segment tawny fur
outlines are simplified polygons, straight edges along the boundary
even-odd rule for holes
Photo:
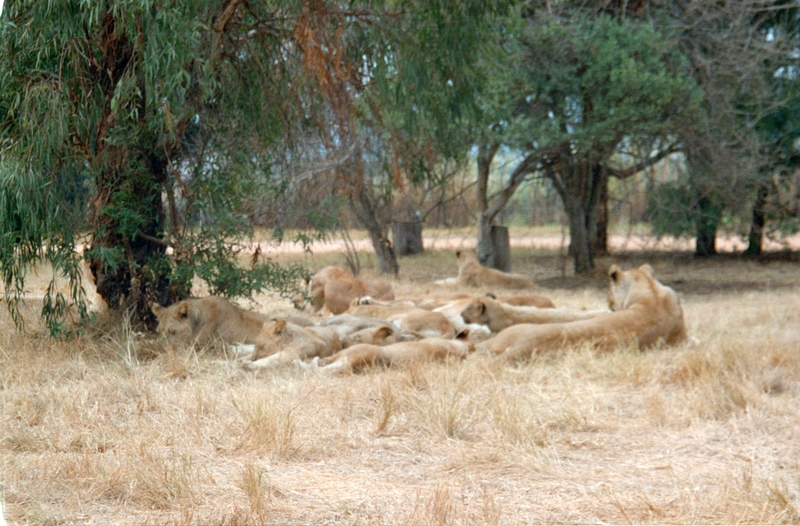
[[[326,327],[303,327],[289,323],[284,320],[272,320],[265,323],[256,340],[253,355],[242,365],[249,370],[272,367],[298,360],[329,356],[341,350],[341,344],[338,336],[333,329]]]
[[[530,288],[534,287],[532,280],[525,275],[508,273],[484,267],[480,264],[476,256],[471,251],[456,251],[458,271],[458,277],[435,281],[437,285],[452,285],[478,287],[482,286],[508,288]]]
[[[309,286],[309,295],[311,299],[311,308],[315,313],[324,308],[333,314],[340,314],[346,311],[354,299],[367,296],[380,300],[391,301],[395,298],[391,284],[381,280],[369,280],[356,278],[347,270],[340,267],[330,266],[324,268],[313,277]]]
[[[431,337],[454,338],[456,334],[451,324],[443,314],[426,310],[411,306],[396,306],[360,305],[355,302],[347,312],[357,316],[364,316],[382,318],[391,322],[399,328],[403,334],[414,334],[420,337]]]
[[[264,323],[269,319],[267,315],[243,309],[220,297],[211,296],[203,298],[195,298],[180,301],[168,307],[164,307],[154,303],[151,308],[158,321],[157,334],[186,343],[207,343],[217,340],[230,344],[236,343],[253,344],[261,330]]]
[[[388,366],[418,361],[435,360],[443,360],[450,357],[463,359],[475,350],[474,344],[463,337],[457,339],[449,340],[438,338],[428,338],[414,342],[405,342],[384,346],[361,344],[348,348],[328,358],[319,361],[320,370],[330,373],[349,373],[356,372],[366,367],[379,365]]]
[[[487,325],[492,332],[498,332],[513,325],[524,323],[543,324],[568,322],[593,318],[608,312],[604,311],[586,311],[563,309],[514,306],[486,297],[473,299],[460,314],[466,323],[475,323]]]
[[[605,349],[623,342],[635,339],[642,350],[662,342],[668,345],[675,345],[685,341],[687,336],[682,308],[677,294],[670,288],[663,285],[653,278],[652,269],[648,264],[625,272],[614,265],[609,270],[610,285],[608,303],[613,311],[591,319],[566,323],[538,325],[528,324],[516,325],[503,330],[494,338],[480,345],[482,349],[511,360],[525,360],[534,354],[586,342]]]
[[[526,306],[542,308],[556,308],[555,304],[548,298],[543,296],[530,294],[516,295],[502,295],[486,294],[490,297],[508,305],[517,306]]]

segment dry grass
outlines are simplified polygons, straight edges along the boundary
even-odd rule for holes
[[[649,260],[662,280],[682,292],[690,332],[701,343],[643,353],[627,347],[603,355],[581,347],[516,367],[476,358],[461,363],[419,364],[396,370],[378,369],[350,377],[327,377],[292,368],[254,374],[238,370],[220,350],[162,347],[131,332],[122,322],[107,324],[68,341],[51,341],[31,323],[27,334],[16,334],[5,312],[0,315],[0,490],[4,493],[6,517],[12,524],[115,524],[411,523],[798,523],[800,520],[800,264],[787,262],[756,263],[723,258],[701,263],[683,255],[634,254],[614,259],[627,267]],[[533,274],[557,304],[579,308],[601,308],[605,298],[603,273],[579,279],[569,277],[560,258],[517,249],[514,254],[515,270]],[[455,274],[452,254],[432,252],[402,261],[402,277],[394,283],[400,295],[414,296],[436,291],[430,281]],[[265,311],[287,312],[288,306],[264,295],[251,304]],[[343,261],[340,254],[323,254],[306,260],[314,268]],[[375,275],[375,259],[363,254],[366,274]]]

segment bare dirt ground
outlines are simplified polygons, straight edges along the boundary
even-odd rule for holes
[[[238,369],[220,349],[180,349],[132,334],[119,319],[67,341],[50,341],[30,318],[29,333],[15,334],[5,311],[0,314],[0,489],[5,496],[6,519],[13,524],[312,524],[601,523],[800,523],[800,265],[795,254],[774,254],[755,261],[728,255],[698,261],[688,252],[663,252],[648,246],[600,259],[596,274],[571,276],[569,261],[554,250],[513,245],[513,271],[527,273],[558,306],[588,309],[604,307],[606,267],[615,262],[626,268],[649,262],[660,279],[680,291],[690,333],[698,343],[643,353],[627,346],[605,354],[577,346],[518,366],[478,357],[459,363],[427,363],[394,370],[374,370],[354,376],[328,377],[291,367],[255,375]],[[431,285],[434,279],[456,275],[452,251],[428,250],[422,255],[401,259],[401,276],[392,282],[399,297],[449,292]],[[345,261],[341,253],[314,249],[314,254],[273,254],[278,261],[303,261],[313,269]],[[290,312],[288,303],[263,293],[248,305],[277,315]],[[360,254],[366,276],[376,276],[374,255]]]

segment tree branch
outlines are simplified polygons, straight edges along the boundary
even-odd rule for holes
[[[605,166],[604,168],[610,176],[613,176],[619,179],[626,179],[657,163],[668,156],[682,150],[678,143],[674,143],[667,148],[658,152],[656,155],[652,156],[624,169],[618,169]]]

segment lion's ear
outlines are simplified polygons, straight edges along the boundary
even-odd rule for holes
[[[479,301],[480,307],[480,314],[484,314],[486,312],[487,308],[486,302],[482,300]]]
[[[394,334],[394,330],[392,327],[384,325],[379,327],[375,330],[373,334],[375,338],[384,339],[389,337]]]
[[[639,267],[639,271],[640,270],[647,274],[648,276],[653,277],[654,273],[654,271],[652,267],[648,264],[644,264]]]
[[[186,318],[189,316],[190,308],[189,304],[187,301],[183,301],[178,305],[177,309],[177,313],[180,318]]]
[[[153,303],[151,306],[151,311],[155,316],[159,316],[159,314],[165,309],[161,305],[157,303]]]
[[[609,272],[609,278],[616,283],[621,275],[621,269],[615,264],[610,267]]]
[[[276,335],[280,335],[285,332],[287,323],[285,319],[281,319],[274,322],[273,326],[271,328],[271,332]]]

